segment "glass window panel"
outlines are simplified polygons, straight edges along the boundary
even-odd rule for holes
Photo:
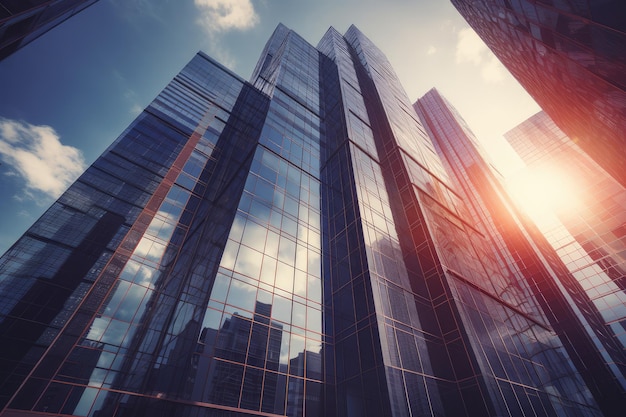
[[[93,388],[86,388],[83,392],[79,402],[71,413],[72,414],[78,416],[87,416],[100,390]]]
[[[322,384],[317,382],[310,381],[306,381],[306,392],[305,411],[305,415],[309,416],[313,416],[322,415]],[[321,367],[321,361],[320,364]]]
[[[275,319],[286,323],[290,323],[291,319],[292,301],[278,295],[274,295],[274,301],[272,311],[272,317]]]
[[[238,272],[258,280],[260,274],[263,257],[262,253],[250,248],[244,246],[240,246],[235,266],[235,270]]]
[[[117,320],[111,320],[100,340],[104,343],[111,344],[111,345],[120,346],[131,324]]]
[[[289,373],[293,375],[297,375],[302,376],[304,373],[304,362],[305,340],[303,336],[291,333],[290,342],[290,352],[289,356],[290,364],[290,368]]]
[[[265,254],[270,256],[274,258],[278,258],[278,250],[280,239],[279,234],[272,231],[268,231],[267,236],[265,250]]]
[[[322,333],[322,315],[321,311],[311,307],[307,307],[307,329],[318,333]]]
[[[166,245],[157,242],[153,242],[151,247],[146,256],[146,260],[147,259],[154,262],[159,262],[166,248]]]
[[[273,297],[271,292],[265,290],[259,289],[257,295],[257,302],[263,303],[271,306],[272,302],[272,297]]]
[[[134,284],[132,284],[128,290],[122,302],[113,317],[116,319],[126,321],[132,321],[137,313],[140,317],[143,312],[147,298],[144,302],[144,297],[148,291],[145,287]]]
[[[129,260],[122,271],[119,276],[121,280],[129,281],[133,281],[136,273],[140,269],[141,265],[141,264],[133,260]]]
[[[139,269],[133,280],[133,282],[146,287],[150,288],[154,288],[154,282],[156,278],[157,274],[155,269],[146,265],[142,265]]]
[[[240,308],[250,311],[254,311],[254,309],[256,298],[256,287],[238,280],[232,280],[227,299],[227,303]]]
[[[285,196],[283,192],[278,189],[274,192],[273,202],[273,206],[278,209],[282,211],[284,204],[285,200]]]
[[[277,261],[273,258],[266,256],[263,259],[263,261],[260,278],[262,282],[264,282],[273,285],[275,281]]]
[[[212,361],[211,372],[212,376],[209,387],[209,400],[215,403],[235,407],[239,404],[239,396],[243,374],[243,367],[237,364],[220,361]]]
[[[270,221],[270,225],[277,229],[281,229],[282,220],[283,216],[281,212],[274,210],[271,211]]]
[[[93,322],[86,337],[88,339],[94,341],[99,341],[104,333],[111,319],[106,318],[98,317]]]
[[[234,220],[233,224],[231,228],[229,238],[236,241],[240,241],[242,237],[246,221],[244,216],[238,213]]]
[[[239,243],[229,239],[223,253],[220,265],[225,268],[233,270],[234,268],[235,262],[237,258],[237,253],[239,249]]]
[[[193,190],[195,186],[196,182],[196,180],[183,172],[181,172],[178,176],[176,183],[177,184],[190,190]]]
[[[273,372],[266,372],[264,383],[262,405],[262,411],[268,413],[272,413],[280,415],[285,415],[285,405],[287,386],[287,375],[278,374]]]
[[[306,307],[302,304],[295,302],[293,303],[292,318],[292,324],[296,326],[303,327],[303,329],[306,325]]]
[[[308,276],[307,297],[308,299],[321,304],[321,280],[313,276]]]
[[[264,227],[251,220],[249,220],[246,224],[244,232],[242,238],[242,243],[246,245],[262,251],[265,244],[267,229]]]
[[[269,221],[270,212],[270,208],[258,201],[253,200],[250,207],[250,214],[256,217],[260,220],[265,223]]]
[[[280,241],[279,252],[278,256],[280,261],[284,262],[292,266],[294,265],[295,256],[296,252],[296,246],[295,242],[285,236],[281,236]]]
[[[245,409],[256,410],[260,409],[261,395],[261,391],[263,379],[263,371],[260,369],[256,369],[251,367],[247,367],[245,373],[244,381],[242,390],[240,407]]]
[[[282,220],[282,222],[281,229],[286,233],[292,236],[297,236],[298,227],[297,222],[293,219],[286,216],[284,216]]]
[[[289,377],[288,393],[287,410],[287,415],[291,417],[301,417],[303,414],[304,392],[304,379]]]
[[[202,325],[203,330],[206,329],[211,329],[218,330],[221,324],[222,312],[212,309],[207,309],[204,318]],[[202,341],[206,343],[203,339]],[[202,339],[202,334],[201,337]]]
[[[307,253],[308,251],[305,246],[298,244],[296,250],[296,265],[295,263],[296,268],[306,272],[307,269]]]
[[[293,293],[302,297],[306,297],[307,285],[307,274],[304,272],[296,269],[295,272]]]
[[[308,240],[308,234],[309,228],[307,224],[300,222],[298,225],[298,232],[297,237],[300,241],[305,242],[309,241]]]
[[[131,283],[124,281],[118,281],[118,282],[112,296],[107,303],[104,313],[104,315],[109,317],[113,315],[117,309],[127,291]]]
[[[321,262],[320,255],[315,251],[309,250],[308,259],[308,273],[316,277],[321,277]]]
[[[274,188],[273,184],[261,179],[260,178],[257,182],[254,193],[256,197],[268,202],[272,202],[273,200]]]
[[[281,262],[277,262],[277,267],[275,281],[275,286],[278,288],[288,292],[292,292],[293,290],[294,272],[294,268],[291,266]]]
[[[297,201],[293,198],[288,196],[284,198],[284,211],[289,214],[297,218],[299,210],[299,205]]]
[[[223,274],[218,273],[215,280],[211,293],[211,299],[216,300],[221,302],[225,302],[229,287],[231,279]]]

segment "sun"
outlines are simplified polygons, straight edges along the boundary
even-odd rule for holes
[[[581,207],[581,197],[572,178],[563,171],[555,167],[544,165],[524,168],[507,181],[507,187],[511,195],[530,217],[536,222],[538,226],[554,224],[557,215],[571,213]]]

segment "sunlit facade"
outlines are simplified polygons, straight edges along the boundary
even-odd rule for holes
[[[0,260],[0,337],[0,416],[63,415],[90,416],[332,416],[519,416],[531,409],[536,416],[602,416],[595,400],[522,273],[499,256],[487,229],[481,229],[464,193],[458,191],[385,56],[353,25],[343,36],[331,27],[316,48],[280,24],[268,42],[248,83],[200,52],[121,135]]]
[[[622,0],[582,0],[572,1],[550,0],[451,0],[453,4],[500,60],[544,110],[564,132],[622,185],[626,186],[626,141],[624,135],[626,128],[626,18],[626,3]]]
[[[559,189],[572,190],[566,195],[561,195],[558,203],[545,208],[552,211],[552,221],[542,221],[543,216],[537,222],[545,235],[581,286],[577,291],[586,293],[592,303],[592,309],[596,309],[607,327],[596,332],[616,376],[626,391],[626,360],[624,356],[626,344],[626,190],[565,135],[544,112],[540,112],[503,135],[528,165],[519,181],[529,177],[538,179],[532,184],[535,189],[546,188],[543,194],[558,193]],[[559,181],[546,181],[551,176]],[[606,338],[614,339],[609,342]]]
[[[99,0],[59,0],[55,1],[45,0],[0,0],[0,61],[72,16],[97,2]]]
[[[559,336],[575,365],[580,371],[606,415],[619,415],[622,403],[626,400],[623,359],[623,346],[608,335],[601,315],[578,284],[578,273],[572,269],[568,270],[562,260],[570,267],[573,262],[560,251],[555,251],[535,226],[516,206],[502,186],[502,180],[471,131],[456,110],[435,90],[431,90],[415,104],[415,108],[427,127],[438,151],[458,188],[463,194],[465,200],[472,202],[468,207],[478,229],[491,240],[491,246],[500,262],[508,266],[508,281],[499,292],[504,300],[509,299],[507,293],[520,286],[535,294],[546,315],[546,319]],[[515,137],[519,146],[529,149],[534,141],[541,141],[532,129],[521,129]],[[533,185],[535,191],[548,182],[545,178]],[[530,207],[536,204],[528,195],[522,195]],[[568,199],[563,205],[575,210],[575,205]],[[613,314],[623,306],[613,302]],[[554,147],[551,141],[545,140],[544,145]],[[558,129],[552,124],[551,128]]]

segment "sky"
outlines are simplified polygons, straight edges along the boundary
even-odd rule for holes
[[[0,233],[0,254],[5,252],[54,201],[117,137],[200,49],[248,80],[265,43],[280,22],[298,33],[315,46],[331,25],[343,34],[353,23],[386,54],[413,102],[435,86],[465,119],[503,174],[509,175],[522,166],[501,135],[537,112],[539,108],[494,56],[447,0],[214,0],[101,0],[0,62]]]

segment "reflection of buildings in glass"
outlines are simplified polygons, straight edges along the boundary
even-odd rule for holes
[[[219,404],[238,404],[239,385],[234,386],[232,371],[225,362],[233,362],[249,365],[248,384],[260,390],[263,385],[263,368],[275,370],[279,369],[279,360],[283,326],[279,323],[271,322],[271,304],[262,303],[257,301],[254,315],[252,319],[242,316],[236,312],[230,317],[225,319],[219,330],[204,327],[198,344],[197,359],[198,363],[193,386],[197,388],[204,386],[204,392],[199,396],[194,392],[193,400],[212,402]],[[264,401],[270,403],[278,401],[284,401],[284,387],[273,385],[267,380]],[[254,409],[254,398],[260,399],[260,392],[258,396],[251,395],[252,399],[248,400],[242,396],[242,408]],[[261,372],[256,374],[252,367],[258,368]],[[244,389],[244,395],[248,392]],[[252,404],[246,403],[251,400]]]
[[[102,352],[103,345],[99,344],[85,342],[79,350],[75,351],[71,358],[67,359],[60,373],[66,381],[73,382],[75,387],[59,385],[55,388],[64,394],[60,394],[54,390],[49,391],[49,398],[44,397],[40,399],[41,405],[40,410],[46,412],[55,412],[60,409],[62,413],[70,412],[76,408],[92,376],[92,370],[96,368]],[[64,403],[57,402],[66,398]]]
[[[21,372],[20,368],[27,364],[32,365],[38,362],[42,348],[57,336],[60,328],[68,319],[67,307],[75,305],[78,300],[76,294],[86,291],[85,276],[89,281],[94,265],[102,254],[107,252],[107,245],[124,220],[114,213],[107,213],[96,221],[83,221],[81,233],[73,233],[72,240],[62,247],[47,245],[27,235],[22,239],[33,252],[29,253],[13,253],[17,257],[32,257],[40,261],[21,265],[16,261],[12,266],[20,266],[3,277],[0,283],[3,293],[1,311],[0,331],[7,343],[0,343],[0,378],[5,381],[5,388],[0,396],[0,405],[8,399],[6,393],[18,387],[16,379],[10,376]],[[52,226],[43,231],[34,226],[30,230],[56,240],[61,233]],[[86,317],[76,318],[77,325],[87,325],[89,319]],[[4,259],[11,261],[11,250]],[[24,280],[23,277],[37,277],[32,280]],[[53,207],[48,211],[54,213],[58,207]],[[93,357],[89,354],[83,353],[78,356]],[[72,216],[68,216],[69,222],[76,219]],[[28,327],[24,327],[23,322],[31,323]],[[85,375],[79,372],[79,381]]]
[[[87,230],[76,226],[114,214],[122,219],[116,229],[89,237],[103,249],[92,254],[94,261],[54,319],[37,323],[55,336],[37,341],[35,362],[20,361],[15,372],[5,377],[21,388],[3,390],[8,411],[25,410],[105,417],[238,415],[343,416],[521,414],[524,409],[543,409],[548,416],[572,410],[591,416],[600,415],[585,384],[571,366],[569,356],[537,307],[538,303],[507,258],[497,258],[488,230],[480,229],[461,192],[456,188],[385,56],[354,25],[343,35],[331,27],[316,48],[280,24],[266,45],[249,84],[200,52],[118,139],[0,261],[5,284],[35,285],[46,277],[9,275],[24,267],[45,266],[53,276],[59,268],[38,256],[37,247],[66,248],[81,241]],[[64,359],[79,355],[87,342],[102,346],[96,366],[86,361],[78,374],[90,376],[74,386],[63,378]],[[26,329],[35,326],[31,314],[5,318]],[[54,404],[70,404],[72,409],[52,410]],[[8,342],[20,338],[19,332],[7,333]],[[70,389],[81,397],[70,401]]]
[[[626,154],[626,146],[623,133],[626,129],[626,31],[623,17],[626,11],[624,2],[620,0],[584,0],[573,2],[520,0],[500,2],[481,0],[451,0],[458,10],[502,62],[561,129],[622,185],[626,187],[626,163],[622,155]]]
[[[65,0],[53,2],[46,0],[32,0],[26,1],[0,0],[0,61],[17,50],[26,45],[75,14],[98,1],[96,0]]]

